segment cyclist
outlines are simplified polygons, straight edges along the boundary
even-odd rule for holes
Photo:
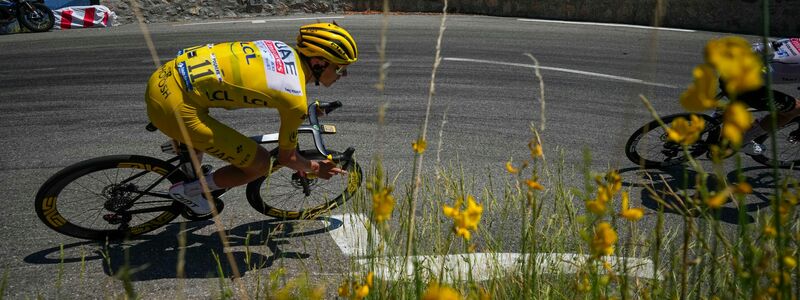
[[[767,53],[769,63],[767,74],[772,77],[772,83],[800,83],[800,38],[788,38],[772,41],[766,46],[762,43],[753,43],[753,49],[760,54]],[[772,90],[777,112],[777,126],[781,127],[796,117],[800,115],[800,100],[784,93]],[[769,118],[761,118],[745,134],[743,138],[746,143],[741,150],[748,154],[755,155],[761,154],[764,150],[764,146],[752,140],[766,133],[770,127]],[[764,86],[757,90],[743,93],[737,97],[751,107],[760,110],[769,110],[767,88]]]
[[[280,114],[279,147],[278,160],[280,164],[301,172],[312,173],[325,180],[344,171],[328,160],[307,160],[296,151],[298,127],[307,116],[306,84],[310,81],[329,87],[341,77],[347,75],[347,66],[358,60],[357,44],[347,30],[334,23],[315,23],[300,27],[296,48],[279,41],[265,40],[202,45],[181,50],[176,58],[165,63],[150,77],[147,87],[146,99],[148,116],[153,124],[169,137],[192,146],[202,159],[202,151],[231,164],[205,176],[209,190],[229,188],[245,184],[267,173],[270,163],[270,153],[254,141],[209,116],[209,108],[276,108]],[[186,205],[198,216],[208,215],[211,211],[199,181],[177,183],[169,189],[170,196]]]

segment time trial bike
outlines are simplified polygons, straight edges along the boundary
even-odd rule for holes
[[[196,179],[196,170],[186,146],[171,141],[162,145],[162,151],[176,155],[168,160],[136,155],[116,155],[99,157],[71,165],[53,175],[40,188],[35,199],[35,209],[39,218],[50,228],[62,234],[83,239],[98,240],[129,238],[152,231],[165,225],[180,215],[189,220],[205,220],[213,216],[197,217],[190,209],[169,197],[168,190],[173,183]],[[300,126],[298,130],[299,134],[312,134],[314,148],[298,149],[301,155],[312,160],[330,159],[347,172],[327,181],[283,167],[277,161],[277,147],[271,150],[272,168],[268,174],[247,184],[246,197],[251,207],[263,214],[280,219],[310,219],[321,215],[349,200],[355,194],[362,182],[361,168],[353,157],[355,149],[351,147],[343,152],[332,151],[326,148],[322,135],[336,134],[336,126],[319,123],[318,112],[329,113],[342,106],[340,101],[324,103],[317,102],[310,105],[308,111],[309,124]],[[278,133],[250,137],[260,144],[278,143]],[[212,191],[218,213],[222,211],[224,204],[220,198],[227,190]],[[201,172],[206,173],[211,170],[211,165],[204,165]],[[150,131],[158,130],[151,123],[146,127]]]
[[[668,139],[666,131],[658,121],[654,120],[637,129],[629,138],[625,147],[625,153],[631,162],[647,168],[664,168],[682,164],[691,158],[696,158],[703,155],[710,156],[711,145],[719,145],[722,140],[723,114],[716,111],[711,114],[695,114],[705,120],[705,127],[697,141],[688,146],[688,151],[684,153],[683,146]],[[754,141],[766,147],[759,154],[747,155],[757,162],[772,167],[775,160],[779,168],[793,168],[800,167],[800,118],[795,118],[784,126],[776,131],[776,145],[772,145],[768,134],[757,137]],[[668,125],[675,119],[682,118],[690,120],[690,113],[680,113],[663,117],[662,121]],[[770,147],[777,147],[777,156],[774,156]]]

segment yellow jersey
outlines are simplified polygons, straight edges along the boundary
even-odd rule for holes
[[[279,147],[285,149],[295,148],[297,144],[297,129],[307,115],[306,85],[305,78],[299,57],[293,48],[280,41],[261,40],[250,42],[234,42],[202,45],[181,50],[175,61],[177,72],[172,73],[179,85],[188,95],[193,104],[199,107],[210,108],[216,107],[229,109],[244,108],[276,108],[280,115]]]

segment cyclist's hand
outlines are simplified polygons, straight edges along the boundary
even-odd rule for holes
[[[340,168],[333,162],[329,160],[321,160],[317,162],[319,166],[319,170],[317,172],[317,176],[324,179],[328,179],[335,175],[339,174],[346,173],[345,171]]]

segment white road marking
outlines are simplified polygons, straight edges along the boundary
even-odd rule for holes
[[[419,269],[425,273],[420,275],[429,278],[438,278],[443,267],[445,271],[442,280],[446,282],[469,281],[482,281],[504,276],[523,270],[523,263],[529,261],[531,255],[516,253],[472,253],[466,254],[423,256],[415,256],[408,260],[407,265],[403,265],[404,257],[379,257],[372,260],[368,259],[357,259],[358,263],[365,267],[375,264],[376,268],[375,275],[387,280],[410,280],[414,278],[415,274],[414,266],[416,261],[419,265]],[[538,253],[533,256],[537,274],[573,274],[584,267],[590,256],[570,253]],[[652,260],[643,258],[617,257],[611,256],[602,258],[615,273],[647,279],[654,279]],[[597,266],[599,273],[606,273],[603,267]],[[660,274],[654,274],[660,279]]]
[[[568,21],[548,20],[538,19],[527,19],[521,18],[517,21],[533,22],[554,23],[566,24],[583,25],[600,26],[617,27],[634,28],[641,29],[662,30],[666,31],[689,32],[696,32],[695,30],[683,29],[671,28],[657,27],[637,25],[626,24],[606,23],[586,22]]]
[[[368,255],[369,243],[369,238],[368,225],[372,232],[373,241],[381,241],[382,239],[374,227],[369,226],[369,220],[364,214],[346,214],[344,215],[333,215],[329,218],[341,220],[342,226],[334,230],[330,231],[332,237],[342,251],[345,256],[364,256]],[[377,245],[379,243],[373,243]]]
[[[324,18],[316,17],[308,17],[304,18],[293,18],[271,19],[249,20],[226,21],[208,22],[195,23],[181,24],[172,25],[175,27],[185,26],[206,25],[220,24],[239,23],[243,23],[262,24],[267,22],[284,21],[309,20],[318,20]],[[329,17],[327,16],[323,19],[338,19],[345,18],[340,16],[338,17]]]
[[[541,66],[540,64],[539,69],[577,74],[581,75],[598,77],[602,78],[653,86],[672,88],[678,88],[677,86],[666,84],[645,81],[640,79],[619,76],[578,70]],[[464,58],[446,57],[442,59],[446,61],[468,62],[490,64],[512,66],[528,68],[536,68],[536,66],[531,64],[512,63],[506,62],[495,61],[476,59]]]
[[[443,275],[443,280],[449,282],[473,280],[478,281],[494,278],[521,271],[524,262],[530,260],[530,255],[517,253],[472,253],[464,254],[421,256],[414,256],[407,260],[403,257],[360,258],[355,261],[365,267],[375,264],[375,275],[387,280],[414,279],[414,261],[418,262],[421,269],[428,273],[422,275],[431,278],[437,278],[442,268],[446,271]],[[362,214],[331,215],[331,218],[342,221],[342,226],[329,232],[345,256],[366,257],[369,253],[369,227],[372,232],[373,245],[382,244],[382,239],[378,232],[370,226],[368,218]],[[534,261],[538,274],[555,273],[575,273],[591,256],[571,253],[539,253],[534,255]],[[651,260],[643,258],[629,258],[608,256],[603,259],[611,265],[615,273],[649,279],[654,278],[654,266]],[[655,278],[661,278],[660,274],[656,274]]]

